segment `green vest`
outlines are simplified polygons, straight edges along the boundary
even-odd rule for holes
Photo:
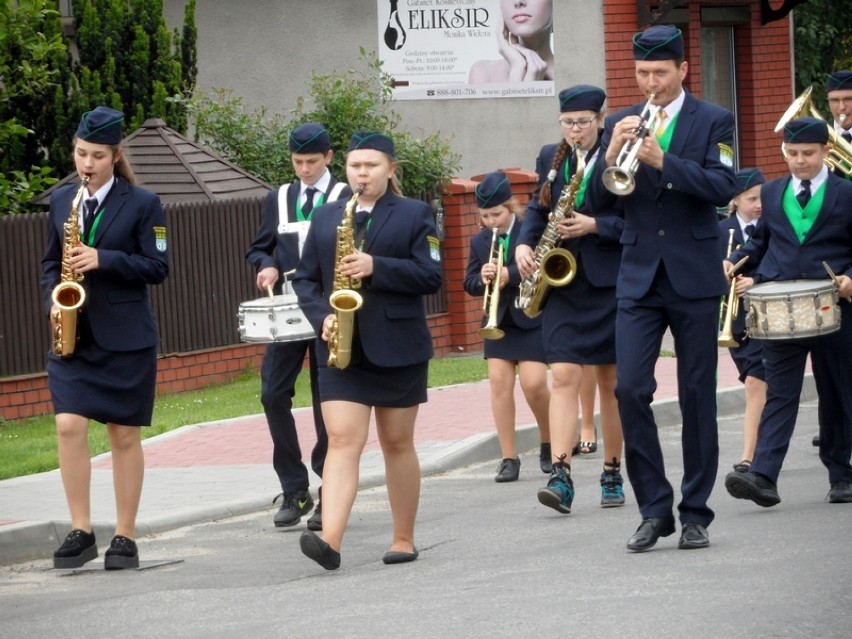
[[[799,203],[793,189],[793,182],[791,179],[783,195],[782,203],[784,211],[798,238],[800,243],[804,242],[805,237],[813,225],[821,209],[825,194],[826,181],[818,188],[804,208]]]

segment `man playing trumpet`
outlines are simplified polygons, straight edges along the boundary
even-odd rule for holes
[[[634,156],[639,160],[631,192],[620,196],[608,191],[602,178],[605,171],[596,171],[588,189],[592,210],[622,209],[626,223],[621,238],[623,250],[616,291],[618,302],[616,325],[617,396],[624,434],[626,466],[643,521],[626,546],[633,551],[649,551],[659,538],[675,533],[674,490],[667,479],[656,425],[651,406],[655,389],[654,371],[664,333],[670,328],[675,340],[683,431],[684,474],[678,511],[682,527],[679,548],[705,548],[709,543],[706,528],[715,517],[707,502],[714,484],[718,462],[718,438],[716,412],[717,322],[721,296],[728,289],[719,261],[719,234],[716,208],[727,205],[736,187],[732,157],[734,118],[730,112],[692,96],[682,86],[687,73],[682,35],[675,27],[658,24],[633,37],[636,83],[651,104],[638,104],[607,118],[600,151],[608,167],[614,166],[625,144],[642,144]],[[642,122],[640,116],[650,106],[660,106],[660,122]],[[635,133],[647,129],[650,133],[640,140]]]

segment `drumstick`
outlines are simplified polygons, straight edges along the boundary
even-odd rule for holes
[[[273,288],[272,286],[267,286],[266,289],[268,292],[269,297],[272,298],[274,297]]]
[[[822,264],[830,277],[834,281],[835,287],[839,288],[838,280],[836,275],[828,264],[827,262],[823,261]],[[848,302],[852,302],[852,298],[847,296],[843,298]]]

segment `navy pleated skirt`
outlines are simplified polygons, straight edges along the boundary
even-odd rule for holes
[[[348,401],[374,407],[403,408],[421,404],[427,402],[428,368],[428,361],[401,367],[381,367],[371,362],[361,353],[358,358],[345,369],[329,368],[323,361],[319,366],[318,375],[321,401]]]
[[[584,365],[606,365],[615,363],[615,322],[617,307],[615,287],[600,288],[591,286],[581,268],[573,282],[564,287],[551,290],[542,314],[542,335],[548,363],[572,363]]]
[[[149,426],[152,420],[156,383],[157,361],[156,347],[126,352],[112,352],[104,350],[92,338],[87,322],[80,321],[80,337],[73,355],[63,358],[49,352],[47,366],[48,382],[55,413],[70,413],[84,416],[99,422],[135,426]]]

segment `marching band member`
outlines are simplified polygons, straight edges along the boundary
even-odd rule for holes
[[[68,186],[56,190],[51,197],[47,248],[42,263],[41,285],[45,307],[54,323],[58,310],[51,293],[60,281],[65,256],[72,270],[83,275],[84,302],[77,319],[78,342],[68,357],[49,353],[47,366],[48,382],[55,413],[60,471],[71,516],[72,530],[54,555],[54,568],[77,568],[98,556],[90,509],[91,464],[88,443],[89,420],[106,423],[112,456],[116,511],[115,533],[103,563],[107,570],[139,567],[139,555],[135,539],[135,526],[143,483],[144,463],[140,427],[151,425],[156,385],[158,330],[148,294],[148,285],[163,283],[169,271],[165,220],[159,197],[136,185],[136,179],[121,145],[123,113],[100,105],[82,116],[74,142],[74,160],[78,176],[89,179],[86,187]],[[63,226],[69,217],[76,191],[87,198],[80,208],[82,236],[79,244],[64,256]]]
[[[745,388],[744,440],[741,461],[734,465],[734,471],[745,472],[749,470],[757,439],[758,426],[766,397],[766,380],[762,354],[762,341],[749,338],[746,333],[745,320],[746,310],[744,304],[740,303],[737,313],[732,322],[732,335],[737,345],[728,349],[739,373],[739,378]],[[730,216],[720,222],[723,260],[734,249],[745,244],[755,232],[761,216],[761,186],[766,180],[758,168],[747,168],[737,172],[737,190],[729,206]],[[750,264],[746,264],[738,273],[736,288],[738,297],[754,284],[752,278],[742,273],[753,271]]]
[[[599,171],[599,147],[606,95],[602,89],[589,85],[578,85],[559,92],[559,100],[562,141],[542,147],[536,162],[539,184],[537,193],[528,205],[516,253],[521,274],[528,278],[535,270],[535,248],[547,224],[550,211],[556,206],[564,187],[571,182],[578,170],[580,156],[585,167],[572,211],[556,227],[564,249],[568,249],[577,260],[577,274],[567,286],[552,288],[543,309],[542,332],[547,359],[552,371],[550,415],[553,468],[547,485],[538,491],[539,502],[562,513],[570,513],[574,496],[570,465],[577,436],[578,399],[585,367],[595,367],[600,388],[601,418],[605,447],[601,504],[604,508],[624,504],[623,481],[620,471],[622,436],[615,395],[615,284],[620,258],[619,239],[624,221],[617,215],[596,215],[603,208],[590,207],[585,188]]]
[[[596,171],[588,191],[593,210],[621,207],[626,221],[621,239],[623,251],[617,286],[618,306],[616,324],[617,398],[624,430],[626,464],[643,521],[626,545],[631,551],[648,551],[660,537],[675,533],[673,488],[666,476],[657,427],[651,407],[655,388],[654,371],[665,330],[670,327],[675,342],[682,427],[684,474],[678,508],[682,531],[678,546],[684,550],[710,545],[706,529],[715,515],[707,505],[718,467],[718,435],[716,413],[717,324],[721,296],[726,290],[724,273],[719,266],[719,233],[716,207],[728,205],[736,185],[733,166],[734,116],[728,111],[692,96],[682,86],[688,70],[681,31],[670,25],[655,25],[634,36],[633,51],[637,84],[649,103],[632,106],[608,118],[600,153],[606,167],[614,167],[625,145],[639,144],[633,191],[620,197],[605,188],[603,169]],[[663,113],[652,122],[642,122],[641,114],[653,105]],[[638,142],[636,131],[652,131]]]
[[[352,136],[346,159],[347,182],[363,189],[356,201],[330,203],[318,211],[309,232],[293,284],[301,307],[318,334],[317,351],[322,409],[330,441],[324,479],[322,538],[308,529],[300,538],[301,551],[329,571],[339,568],[342,540],[358,487],[360,457],[368,436],[370,417],[374,411],[379,441],[384,455],[388,495],[393,519],[393,535],[389,551],[382,557],[386,565],[414,561],[419,554],[414,544],[414,529],[420,490],[420,469],[413,436],[418,407],[427,399],[428,361],[434,353],[422,296],[436,292],[441,284],[440,249],[432,212],[424,202],[403,197],[397,179],[394,143],[390,137],[377,132],[357,132]],[[351,338],[351,364],[345,368],[327,366],[335,315],[329,301],[336,279],[360,281],[361,306],[354,314],[354,326]],[[347,208],[356,206],[353,250],[336,259],[340,225]]]
[[[801,279],[826,279],[825,262],[837,275],[836,284],[840,298],[852,296],[852,183],[833,175],[823,163],[829,152],[827,124],[823,120],[807,117],[791,121],[784,126],[785,153],[790,175],[766,183],[762,190],[762,221],[752,239],[723,262],[726,273],[745,255],[756,269],[755,283]],[[852,352],[852,314],[849,301],[840,301],[841,319],[839,331],[811,337],[763,341],[763,355],[768,386],[766,402],[759,425],[756,452],[748,473],[728,473],[724,484],[732,497],[750,500],[763,507],[773,506],[781,501],[777,488],[777,480],[794,430],[807,358],[809,353],[819,398],[819,456],[828,470],[830,503],[852,503],[852,390],[848,384],[852,370],[848,353]]]
[[[295,268],[315,209],[323,204],[352,195],[347,185],[336,180],[327,168],[333,157],[329,134],[321,124],[307,122],[291,131],[288,140],[291,162],[298,179],[269,192],[264,203],[262,222],[253,241],[246,254],[246,260],[256,271],[256,286],[261,291],[283,292],[287,282],[280,276]],[[273,444],[272,459],[282,492],[273,501],[273,505],[281,498],[281,505],[273,520],[275,527],[295,526],[315,506],[309,491],[309,475],[303,461],[292,410],[292,404],[297,378],[303,367],[306,351],[309,358],[313,416],[317,440],[311,455],[311,465],[317,476],[322,477],[328,442],[318,391],[315,338],[303,341],[271,342],[266,347],[261,370],[261,398]],[[321,489],[319,499],[313,514],[306,522],[310,530],[322,530]]]
[[[847,143],[852,144],[852,70],[840,70],[832,73],[828,76],[827,87],[827,95],[829,107],[833,118],[833,128]]]
[[[527,317],[515,304],[521,279],[513,254],[521,226],[518,214],[523,210],[512,192],[508,177],[500,171],[487,174],[474,189],[483,231],[471,238],[468,263],[464,285],[466,291],[473,296],[484,296],[487,287],[491,287],[491,295],[499,295],[499,301],[495,319],[497,328],[505,334],[498,339],[484,339],[484,356],[487,360],[491,397],[491,406],[501,450],[501,460],[494,481],[501,482],[517,481],[521,464],[516,449],[514,387],[517,367],[521,388],[538,425],[540,441],[540,468],[548,474],[551,470],[551,452],[548,413],[550,397],[540,319]],[[495,249],[503,252],[503,265],[500,273],[496,272],[497,265],[491,254],[495,228],[499,233]],[[484,327],[490,317],[483,320]]]

